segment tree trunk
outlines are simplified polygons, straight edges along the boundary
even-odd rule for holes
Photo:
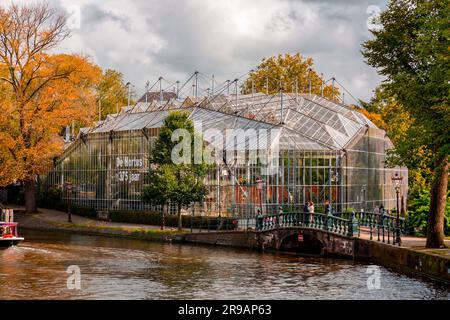
[[[25,205],[26,213],[33,213],[37,211],[35,193],[35,183],[33,179],[29,179],[24,182],[25,194]]]
[[[178,230],[181,231],[182,231],[182,221],[181,208],[181,204],[178,204],[177,211],[178,209]]]
[[[437,161],[430,194],[431,197],[430,202],[430,211],[428,220],[427,237],[426,248],[440,248],[444,247],[444,217],[448,183],[448,158],[445,156]]]

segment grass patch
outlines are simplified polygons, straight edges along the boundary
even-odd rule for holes
[[[185,231],[171,230],[165,229],[167,230],[153,229],[142,229],[136,228],[132,229],[130,228],[116,227],[96,225],[91,225],[71,223],[63,223],[61,222],[47,221],[52,225],[56,227],[75,229],[79,228],[80,229],[84,229],[89,230],[94,232],[97,231],[108,232],[106,231],[117,232],[125,232],[129,234],[136,235],[181,235],[186,233]]]
[[[186,231],[170,230],[150,229],[135,229],[130,231],[132,232],[130,233],[134,234],[153,235],[151,234],[168,235],[180,235],[188,233]]]

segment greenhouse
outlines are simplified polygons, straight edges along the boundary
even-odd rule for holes
[[[335,211],[354,210],[371,210],[382,204],[387,209],[396,208],[396,195],[391,178],[397,173],[403,178],[400,192],[406,202],[407,188],[407,168],[389,168],[386,164],[387,150],[394,148],[384,130],[377,128],[369,119],[352,107],[312,94],[221,94],[178,98],[177,94],[149,92],[134,105],[121,108],[120,113],[108,115],[106,119],[89,128],[82,128],[76,138],[67,143],[63,154],[54,163],[54,168],[46,175],[45,186],[61,189],[67,201],[66,183],[71,182],[70,202],[104,211],[121,209],[130,210],[160,210],[158,206],[144,203],[139,199],[145,186],[151,152],[165,118],[172,110],[186,110],[205,143],[213,148],[216,164],[205,180],[209,191],[203,202],[194,205],[201,215],[242,216],[253,216],[259,207],[264,215],[281,210],[300,210],[305,202],[312,201],[318,213],[328,200]]]

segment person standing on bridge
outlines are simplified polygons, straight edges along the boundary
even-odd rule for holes
[[[282,217],[283,211],[283,210],[282,206],[279,206],[278,209],[278,216],[274,219],[276,219],[276,226],[278,227],[282,224],[283,220],[283,215]]]
[[[303,204],[303,215],[304,219],[303,220],[305,224],[309,224],[310,221],[309,210],[308,202],[305,202],[304,206]]]
[[[314,213],[314,205],[313,201],[309,201],[308,207],[309,211],[309,213]]]
[[[325,205],[325,213],[326,215],[331,214],[332,216],[332,207],[329,201],[330,200],[326,200]]]
[[[308,202],[305,202],[304,206],[303,207],[303,212],[305,213],[309,213],[309,206]]]
[[[379,221],[378,221],[380,225],[383,225],[384,221],[385,210],[383,204],[380,204],[379,209],[379,218],[378,216]]]
[[[310,217],[310,223],[314,224],[314,205],[313,201],[310,200],[308,204],[308,209]]]
[[[256,230],[258,231],[262,230],[263,226],[263,217],[261,211],[261,209],[259,208],[257,209],[256,220]]]
[[[379,206],[375,206],[374,210],[374,214],[377,215],[379,215],[380,211],[380,207]]]

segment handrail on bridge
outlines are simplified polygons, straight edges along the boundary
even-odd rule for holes
[[[265,231],[278,228],[299,227],[324,230],[328,232],[350,237],[354,237],[358,232],[358,225],[356,220],[347,219],[335,216],[331,214],[315,213],[310,213],[293,212],[289,213],[280,213],[256,217],[256,230],[261,231]]]
[[[385,210],[381,213],[367,212],[362,211],[358,212],[351,211],[351,212],[316,213],[302,212],[296,212],[278,213],[263,216],[259,214],[256,218],[256,231],[265,231],[280,228],[300,227],[303,228],[317,229],[347,237],[361,237],[361,230],[368,231],[370,240],[373,240],[375,233],[377,236],[377,240],[383,242],[387,239],[387,243],[391,243],[391,237],[394,245],[394,237],[397,230],[397,218],[388,214]],[[406,219],[400,217],[399,221],[399,234],[406,233],[407,225]]]

